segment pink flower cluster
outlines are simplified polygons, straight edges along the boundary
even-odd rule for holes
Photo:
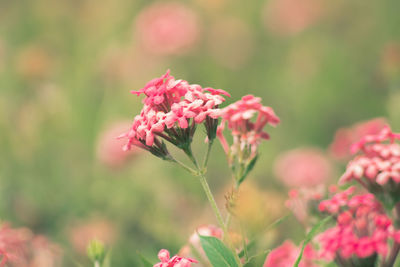
[[[153,266],[156,267],[191,267],[192,262],[193,263],[197,263],[197,261],[193,259],[189,258],[186,258],[179,256],[176,255],[171,258],[170,259],[170,254],[168,250],[164,249],[163,249],[159,251],[158,256],[161,262],[158,263]]]
[[[320,212],[326,212],[335,216],[336,220],[336,225],[320,234],[317,239],[321,245],[320,257],[329,260],[335,259],[341,262],[351,261],[353,255],[357,258],[366,258],[378,254],[384,257],[388,254],[388,239],[393,237],[393,228],[391,219],[385,213],[381,205],[372,194],[366,194],[351,196],[356,188],[352,187],[345,191],[338,193],[328,200],[322,201],[319,206]]]
[[[227,155],[231,153],[234,154],[245,149],[248,149],[253,157],[257,153],[257,149],[262,139],[269,139],[269,135],[262,129],[268,124],[273,126],[277,125],[280,121],[271,107],[263,106],[261,103],[261,98],[250,95],[246,95],[240,100],[226,107],[222,111],[222,121],[217,131],[217,135]],[[223,130],[225,129],[225,123],[227,123],[228,127],[232,132],[233,138],[233,144],[231,150],[228,143],[223,134]],[[254,118],[254,122],[251,120]]]
[[[275,163],[275,174],[285,185],[292,188],[305,187],[313,187],[324,184],[332,177],[332,165],[331,163],[322,151],[314,148],[300,148],[286,152],[279,156]]]
[[[351,145],[359,140],[364,136],[378,134],[384,127],[387,123],[384,118],[377,118],[366,121],[362,121],[352,126],[347,128],[343,128],[339,129],[336,133],[333,141],[329,149],[332,155],[337,159],[347,159],[350,155],[350,149]]]
[[[400,134],[394,134],[387,125],[381,132],[375,135],[367,135],[352,146],[353,153],[360,152],[348,165],[346,171],[341,178],[339,182],[344,183],[352,180],[356,180],[368,189],[378,186],[385,186],[392,187],[390,181],[395,182],[396,184],[400,182],[400,144],[393,142],[400,139]]]
[[[296,261],[300,253],[300,248],[296,246],[290,241],[285,241],[281,246],[276,248],[269,253],[263,266],[264,267],[292,267]],[[316,257],[316,253],[309,244],[305,248],[303,256],[298,266],[301,267],[316,267],[318,266],[312,262]]]
[[[217,119],[221,114],[221,110],[217,107],[226,100],[222,95],[231,96],[221,89],[203,88],[199,85],[192,85],[183,80],[176,80],[167,72],[162,77],[151,80],[142,90],[131,92],[138,95],[143,94],[147,95],[143,101],[144,106],[140,114],[135,117],[130,131],[120,137],[128,137],[128,142],[124,148],[125,150],[129,150],[133,144],[156,153],[164,153],[161,142],[158,137],[162,138],[177,146],[181,146],[185,143],[190,143],[197,125],[204,122],[209,138],[212,138],[212,129],[216,127]]]
[[[27,242],[29,239],[29,233],[23,229],[12,229],[7,224],[2,224],[0,230],[0,255],[1,259],[0,266],[4,266],[8,261],[15,261],[19,259],[26,250],[27,246]]]

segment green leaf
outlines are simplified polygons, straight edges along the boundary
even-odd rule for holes
[[[261,237],[263,233],[268,231],[279,225],[290,216],[292,215],[290,214],[288,214],[278,219],[269,225],[260,233],[252,240],[247,244],[247,247],[249,250],[255,246],[257,240]],[[243,250],[238,254],[240,258],[244,256],[244,250]]]
[[[142,266],[145,267],[153,267],[154,263],[153,265],[150,260],[149,260],[143,255],[139,252],[136,253],[139,255],[139,256],[142,262]]]
[[[238,185],[239,185],[245,180],[248,175],[252,170],[254,168],[256,161],[257,163],[258,155],[256,155],[247,165],[245,170],[243,174],[239,179],[238,181]]]
[[[305,239],[303,242],[303,244],[299,255],[293,267],[298,267],[299,264],[301,260],[306,246],[314,237],[318,232],[322,226],[326,224],[330,219],[331,221],[332,216],[329,216],[320,221],[310,230]]]
[[[238,267],[237,263],[236,263],[234,255],[231,250],[228,249],[222,242],[222,241],[217,238],[209,236],[200,236],[201,245],[213,267]]]

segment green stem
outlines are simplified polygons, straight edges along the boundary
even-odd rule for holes
[[[189,167],[183,163],[176,159],[171,157],[171,161],[177,164],[184,169],[193,175],[197,175],[197,171]]]
[[[203,173],[199,172],[199,179],[206,195],[212,208],[217,219],[217,221],[219,225],[223,231],[227,242],[235,257],[235,260],[238,265],[238,266],[242,266],[240,259],[237,254],[234,248],[230,239],[228,231],[218,207],[211,191],[209,186]]]
[[[242,236],[242,242],[244,253],[245,258],[245,262],[248,262],[249,258],[247,248],[246,239],[246,235],[245,230],[243,226],[242,222],[239,222],[241,230]]]
[[[203,169],[207,169],[205,168],[207,167],[210,154],[214,139],[208,141],[208,145],[206,154],[204,158],[203,165]]]

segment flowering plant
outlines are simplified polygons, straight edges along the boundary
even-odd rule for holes
[[[128,139],[123,150],[129,150],[134,146],[141,148],[164,160],[173,162],[198,178],[202,186],[217,220],[218,227],[210,225],[199,228],[179,254],[171,257],[168,251],[162,248],[158,255],[160,262],[153,267],[191,266],[199,263],[204,266],[227,267],[251,266],[251,258],[248,251],[252,244],[246,237],[241,220],[234,212],[241,186],[256,164],[259,154],[259,146],[262,141],[271,138],[264,129],[266,125],[276,126],[280,121],[272,108],[261,105],[261,98],[250,95],[245,96],[240,100],[223,108],[219,107],[230,95],[225,90],[201,87],[183,80],[176,80],[168,71],[164,75],[151,81],[143,88],[132,93],[145,96],[140,114],[136,116],[130,129],[119,137]],[[342,185],[355,181],[363,187],[350,186],[345,190],[332,185],[326,190],[327,182],[332,175],[332,167],[321,151],[314,149],[299,149],[289,153],[279,159],[276,170],[278,176],[291,188],[287,205],[309,232],[299,248],[289,240],[268,254],[263,266],[299,266],[308,267],[329,265],[333,263],[345,267],[379,266],[386,267],[393,266],[400,249],[400,230],[397,229],[400,222],[400,190],[398,185],[400,181],[400,145],[395,142],[400,139],[400,134],[393,133],[386,125],[380,132],[367,131],[360,141],[351,146],[352,153],[358,153],[348,165],[346,171],[338,183]],[[206,178],[207,165],[212,145],[217,136],[225,152],[234,182],[232,191],[226,195],[226,207],[228,215],[224,218],[215,200]],[[207,151],[201,165],[197,159],[191,145],[197,128],[202,125],[206,132]],[[188,166],[175,158],[168,148],[167,143],[183,151],[193,165]],[[230,224],[235,219],[240,226],[239,243],[230,229]],[[232,137],[224,135],[227,129]]]

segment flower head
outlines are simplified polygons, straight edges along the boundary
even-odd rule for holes
[[[261,103],[261,98],[250,95],[246,95],[240,100],[226,107],[222,111],[222,121],[216,132],[227,155],[236,155],[239,153],[247,152],[252,159],[257,153],[257,149],[262,139],[269,139],[268,133],[264,131],[264,127],[268,124],[275,126],[281,121],[278,118],[271,107],[263,106]],[[233,144],[230,148],[223,134],[223,130],[225,129],[225,123],[231,131],[233,138]]]
[[[386,256],[388,251],[388,241],[393,235],[392,221],[385,213],[383,208],[372,194],[352,195],[354,191],[354,186],[346,191],[335,194],[331,199],[322,201],[319,207],[321,211],[334,215],[336,219],[336,224],[319,235],[317,239],[321,246],[320,256],[327,260],[352,261],[356,258],[360,259],[370,257],[376,255]]]
[[[332,177],[332,165],[322,151],[314,148],[301,148],[286,152],[279,156],[275,164],[275,172],[278,178],[287,186],[292,188],[305,187],[313,187],[324,184]]]
[[[142,10],[136,21],[136,31],[139,40],[144,49],[153,54],[160,55],[171,55],[180,54],[190,49],[196,42],[199,38],[200,32],[200,27],[197,16],[193,10],[182,4],[169,2],[165,3],[160,2],[149,6]]]
[[[190,267],[192,263],[197,263],[197,261],[193,259],[189,258],[186,258],[179,256],[176,255],[171,258],[170,259],[170,254],[168,250],[164,249],[163,249],[159,251],[158,256],[161,262],[158,263],[153,266],[156,267]]]
[[[24,257],[24,253],[26,252],[29,239],[30,239],[30,234],[29,230],[25,229],[14,229],[10,227],[6,224],[2,224],[0,228],[0,266],[4,266],[9,261],[13,262],[18,261]]]
[[[194,84],[192,85],[183,80],[176,80],[167,72],[163,76],[154,79],[147,83],[145,87],[137,91],[132,91],[133,94],[139,95],[144,94],[145,98],[143,101],[144,105],[139,115],[134,118],[133,124],[129,132],[121,136],[128,138],[128,142],[124,148],[126,150],[130,150],[133,144],[149,151],[155,155],[164,159],[169,159],[169,153],[162,139],[167,141],[180,148],[187,147],[191,142],[197,125],[204,123],[207,133],[209,139],[214,139],[219,116],[221,112],[218,106],[226,100],[222,95],[229,96],[229,94],[221,89],[203,88],[199,85]]]
[[[390,128],[387,126],[377,134],[364,136],[361,140],[352,146],[352,152],[358,154],[348,165],[346,171],[342,176],[340,180],[341,183],[345,183],[354,180],[358,182],[372,193],[376,194],[389,196],[388,200],[394,195],[399,193],[398,185],[400,182],[400,145],[394,141],[400,140],[400,134],[393,133]],[[396,201],[394,197],[392,200]]]

